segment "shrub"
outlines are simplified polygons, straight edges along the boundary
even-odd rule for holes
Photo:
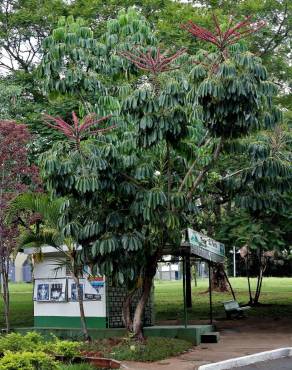
[[[23,336],[18,333],[11,333],[0,337],[0,353],[3,354],[7,351],[15,352],[22,351],[30,351],[38,350],[44,343],[43,337],[39,334],[35,332],[30,332]]]
[[[45,353],[40,351],[30,352],[19,352],[13,353],[9,351],[0,359],[0,370],[50,370],[59,369],[57,362],[50,356]]]
[[[53,356],[58,355],[63,356],[67,359],[71,359],[75,357],[79,354],[80,343],[66,340],[59,340],[56,336],[51,336],[50,340],[45,341],[44,337],[39,334],[35,332],[30,332],[23,336],[23,335],[16,333],[7,334],[0,337],[0,354],[3,354],[8,351],[15,352],[30,352],[39,351],[50,354]]]
[[[46,345],[44,347],[48,352],[53,354],[54,355],[64,356],[67,360],[72,359],[77,356],[79,355],[79,353],[80,343],[66,340],[60,340],[56,338],[54,341],[50,342]]]

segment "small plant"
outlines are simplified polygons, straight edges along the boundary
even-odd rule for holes
[[[35,332],[30,332],[23,336],[18,333],[11,333],[0,337],[0,354],[3,354],[8,351],[14,352],[31,351],[38,350],[44,345],[44,341],[43,337],[39,334]]]
[[[0,354],[4,354],[7,352],[32,352],[39,351],[50,354],[52,356],[63,356],[66,360],[70,360],[74,358],[79,355],[80,343],[66,340],[61,340],[54,336],[51,336],[50,340],[45,340],[41,335],[35,332],[30,332],[23,336],[18,333],[13,333],[0,337]]]
[[[59,369],[58,364],[52,357],[41,351],[29,352],[17,352],[13,353],[9,350],[0,360],[0,369],[3,370],[35,370],[33,369],[42,370],[50,370]]]
[[[80,343],[66,340],[62,340],[56,339],[56,341],[49,343],[45,346],[47,349],[47,351],[55,356],[62,356],[67,360],[71,360],[79,355],[79,353]]]

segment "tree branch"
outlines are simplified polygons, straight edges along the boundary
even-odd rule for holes
[[[125,177],[127,180],[131,181],[134,185],[138,187],[138,188],[145,189],[138,181],[139,180],[137,180],[131,176],[129,176],[129,175],[125,173],[121,173],[121,175]]]
[[[288,1],[286,1],[285,6],[283,17],[283,18],[276,33],[275,33],[274,37],[272,37],[264,49],[263,52],[260,53],[260,56],[262,56],[266,54],[269,50],[273,42],[274,42],[276,43],[275,44],[271,50],[271,51],[275,49],[282,41],[288,34],[288,32],[286,32],[282,38],[277,42],[274,40],[279,36],[286,19],[287,15],[288,7]]]
[[[223,142],[223,140],[221,137],[220,140],[214,152],[213,157],[209,164],[204,167],[199,173],[193,184],[193,185],[189,192],[187,196],[188,199],[190,199],[192,195],[199,185],[203,179],[205,175],[209,170],[212,166],[213,164],[218,158],[220,154]]]
[[[184,178],[180,186],[178,191],[181,192],[186,183],[188,178],[191,174],[193,170],[195,165],[197,162],[197,158],[196,158],[191,165]],[[204,146],[206,146],[211,142],[212,138],[210,138],[205,141],[205,142],[200,145],[199,146],[199,147]]]

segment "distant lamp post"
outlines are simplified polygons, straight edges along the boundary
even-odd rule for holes
[[[236,252],[237,254],[235,247],[235,246],[232,247],[234,248],[229,251],[232,255],[233,253],[233,277],[236,277]]]

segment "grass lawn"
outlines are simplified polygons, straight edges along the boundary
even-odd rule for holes
[[[292,315],[292,278],[264,278],[260,302],[264,304],[263,306],[251,309],[248,313],[249,316],[266,317],[287,317]],[[179,320],[183,318],[183,306],[182,281],[155,281],[155,304],[156,320],[168,320],[177,319]],[[208,287],[208,279],[199,279],[196,287],[192,283],[192,288],[193,308],[188,310],[188,319],[207,319],[209,314],[209,296],[207,291]],[[236,297],[239,303],[243,304],[248,302],[247,278],[231,278],[230,281],[235,291]],[[213,292],[213,306],[214,318],[223,318],[225,315],[222,303],[224,301],[232,299],[232,294],[219,293]],[[251,279],[253,290],[256,286],[256,279]]]
[[[292,316],[292,278],[264,278],[263,283],[263,288],[260,302],[267,305],[261,307],[255,308],[249,311],[248,316],[269,317],[283,317]],[[183,318],[183,308],[182,285],[182,281],[155,281],[155,308],[157,320],[179,320]],[[32,284],[22,283],[11,283],[10,287],[11,295],[11,323],[13,327],[22,326],[33,326],[33,312],[32,289]],[[198,280],[198,287],[192,286],[193,298],[193,308],[189,310],[188,315],[189,319],[207,319],[209,312],[209,297],[207,292],[208,284],[208,279]],[[231,282],[235,290],[237,299],[241,303],[247,303],[248,299],[247,284],[246,278],[230,278]],[[213,293],[214,315],[215,319],[224,317],[224,313],[222,301],[232,299],[231,294]],[[252,285],[255,289],[256,280],[252,278]],[[3,315],[1,315],[1,327],[4,324]],[[0,303],[0,309],[2,309],[2,300]]]
[[[11,317],[11,327],[21,327],[25,326],[26,327],[33,326],[33,302],[32,297],[33,299],[32,292],[33,284],[29,283],[10,283]],[[0,319],[0,324],[2,328],[4,325],[3,311],[2,307],[3,307],[2,299],[1,298],[0,305],[1,314]]]

